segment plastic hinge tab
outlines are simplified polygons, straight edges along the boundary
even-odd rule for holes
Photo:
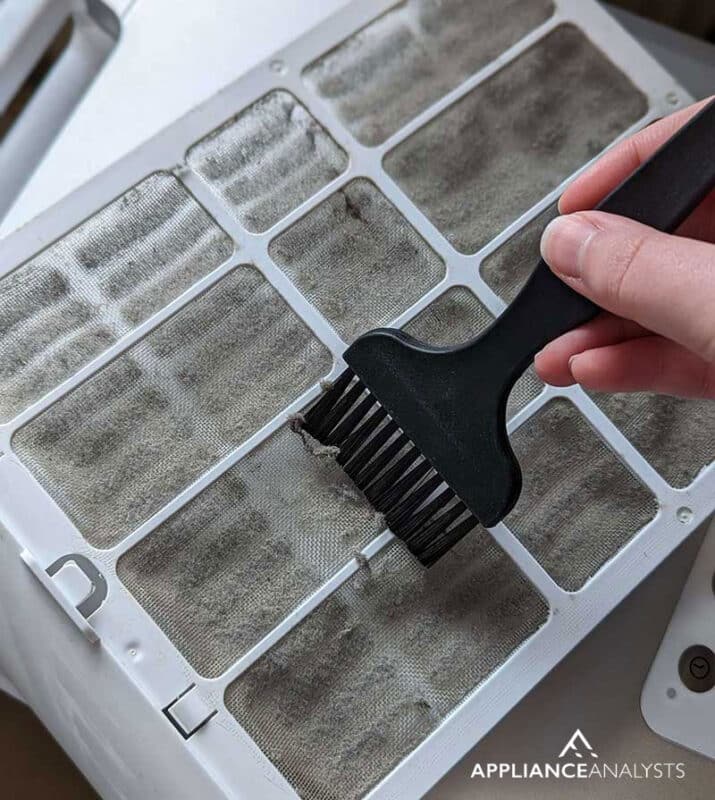
[[[106,579],[88,558],[79,554],[68,554],[57,559],[44,569],[31,552],[25,548],[19,556],[91,644],[100,643],[100,637],[87,619],[101,606],[107,596],[108,590]]]

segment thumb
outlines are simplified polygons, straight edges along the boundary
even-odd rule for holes
[[[662,233],[632,220],[598,211],[585,211],[559,217],[548,225],[542,238],[542,255],[554,273],[576,291],[592,300],[601,307],[621,317],[631,320],[684,346],[710,363],[715,362],[715,245]]]

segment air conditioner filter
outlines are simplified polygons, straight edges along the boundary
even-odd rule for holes
[[[408,0],[355,2],[245,75],[3,243],[0,261],[0,520],[50,592],[64,584],[46,570],[63,558],[90,565],[106,580],[107,596],[87,620],[69,612],[88,638],[99,639],[88,672],[78,671],[89,697],[132,691],[140,706],[129,735],[116,724],[91,734],[69,713],[64,742],[82,751],[101,738],[90,759],[98,775],[114,775],[147,744],[137,732],[159,721],[151,752],[181,746],[172,775],[121,772],[115,797],[156,794],[155,779],[174,782],[161,796],[184,792],[183,777],[194,764],[217,797],[334,800],[419,798],[715,508],[715,405],[641,395],[608,397],[542,385],[531,368],[514,387],[508,409],[508,431],[525,473],[522,497],[505,522],[488,531],[479,527],[428,572],[414,561],[335,461],[335,453],[300,431],[299,416],[342,370],[344,347],[373,326],[394,326],[436,345],[457,344],[483,331],[515,295],[537,260],[540,233],[568,181],[607,146],[689,101],[684,92],[591,0]],[[60,675],[78,654],[59,645],[42,652]],[[66,678],[60,700],[83,709]]]

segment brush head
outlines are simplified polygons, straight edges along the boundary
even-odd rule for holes
[[[434,348],[392,329],[378,329],[362,336],[344,354],[349,367],[305,415],[304,429],[321,443],[338,448],[337,460],[376,509],[384,515],[388,526],[426,567],[432,565],[477,524],[494,525],[513,507],[520,490],[522,476],[506,435],[505,407],[508,390],[485,386],[480,396],[474,389],[475,375],[503,374],[503,359],[492,351],[487,340],[479,350],[481,365],[474,365],[474,348]]]

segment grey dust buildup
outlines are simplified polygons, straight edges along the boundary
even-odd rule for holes
[[[476,336],[489,326],[493,319],[489,312],[469,289],[460,286],[451,288],[429,305],[404,327],[405,332],[423,341],[436,346],[452,346],[463,343]],[[517,382],[511,392],[507,406],[507,419],[512,417],[541,392],[543,385],[536,376],[534,369],[530,367]],[[475,393],[480,391],[479,376],[475,376],[474,389]]]
[[[345,170],[348,162],[346,154],[320,125],[292,95],[282,90],[271,92],[190,149],[186,161],[229,205],[240,222],[249,230],[255,232],[265,231]]]
[[[274,240],[269,247],[270,256],[305,296],[323,315],[347,343],[362,333],[377,326],[389,324],[443,278],[445,273],[444,263],[419,234],[372,183],[364,179],[355,179],[332,195]]]
[[[0,280],[0,420],[7,420],[42,397],[195,282],[225,261],[233,253],[233,243],[172,175],[152,175],[44,251]]]
[[[329,103],[346,126],[361,143],[370,146],[380,144],[411,119],[550,17],[554,10],[550,0],[410,0],[386,13],[309,66],[304,73],[305,81]]]
[[[110,547],[154,514],[222,457],[243,442],[331,369],[332,357],[255,268],[244,265],[236,269],[92,377],[21,428],[12,439],[15,452],[93,546]]]
[[[703,468],[715,460],[715,402],[708,400],[685,399],[645,393],[627,394],[592,394],[593,398],[597,404],[611,419],[642,455],[668,483],[677,488],[683,488],[693,482]]]
[[[200,674],[215,677],[255,644],[311,593],[383,529],[382,521],[333,459],[314,456],[295,433],[285,426],[245,457],[121,558],[118,564],[118,576]]]
[[[388,154],[384,162],[386,170],[458,250],[473,254],[646,113],[647,100],[634,86],[575,26],[562,25],[409,137]]]
[[[493,253],[486,257],[480,267],[480,274],[489,287],[508,304],[513,300],[535,268],[540,259],[540,242],[543,231],[549,222],[558,215],[557,205],[553,204],[511,237]]]
[[[443,721],[447,715],[547,619],[548,605],[485,531],[479,529],[463,539],[429,571],[420,567],[400,542],[393,542],[228,687],[226,698],[227,708],[305,800],[352,800],[363,795]]]
[[[643,527],[654,517],[657,511],[657,501],[598,436],[570,402],[560,399],[551,402],[521,426],[511,437],[512,446],[523,470],[523,489],[515,508],[505,519],[506,524],[558,584],[568,591],[577,591]]]

